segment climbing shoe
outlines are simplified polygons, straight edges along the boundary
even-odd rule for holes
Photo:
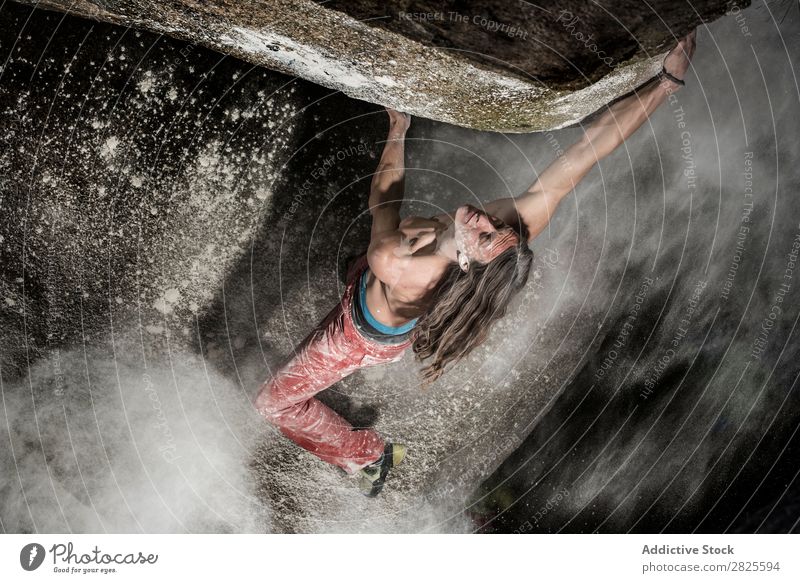
[[[390,469],[396,466],[404,459],[406,451],[406,446],[402,444],[387,443],[385,447],[384,452],[378,460],[359,470],[358,475],[360,488],[363,494],[368,497],[375,497],[381,492]]]

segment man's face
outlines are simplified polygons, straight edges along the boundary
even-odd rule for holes
[[[471,205],[465,205],[458,208],[455,215],[454,231],[457,250],[462,254],[466,255],[469,260],[476,260],[482,263],[487,263],[505,250],[518,244],[519,236],[512,228],[496,217],[491,216]]]

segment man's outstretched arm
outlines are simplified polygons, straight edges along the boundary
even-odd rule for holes
[[[562,199],[575,188],[597,162],[607,156],[636,131],[679,85],[665,77],[656,77],[625,98],[613,103],[587,127],[583,136],[545,169],[534,183],[518,197],[496,200],[486,206],[487,212],[499,217],[509,224],[514,225],[522,221],[527,228],[529,241],[543,231]],[[663,68],[675,78],[682,79],[688,67],[695,45],[695,31],[681,40],[665,59]]]
[[[404,195],[404,180],[405,176],[404,159],[404,139],[410,123],[410,116],[387,108],[390,122],[388,135],[378,167],[372,179],[368,204],[372,218],[371,236],[374,238],[379,235],[394,231],[398,228],[400,221],[400,210]]]

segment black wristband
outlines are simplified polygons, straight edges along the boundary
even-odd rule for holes
[[[658,76],[663,77],[681,86],[685,86],[685,81],[676,77],[669,73],[662,65],[662,69]]]

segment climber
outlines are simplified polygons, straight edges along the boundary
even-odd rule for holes
[[[428,218],[414,216],[399,218],[404,191],[404,138],[411,122],[408,115],[389,109],[389,133],[378,168],[373,177],[368,204],[372,218],[371,239],[367,253],[349,267],[343,299],[303,342],[293,358],[264,383],[254,402],[258,411],[297,444],[322,459],[359,478],[364,495],[374,496],[382,490],[388,471],[404,458],[406,446],[385,441],[372,429],[357,429],[313,396],[360,368],[398,361],[409,346],[423,364],[423,382],[430,383],[484,341],[492,324],[502,317],[513,297],[526,283],[533,256],[528,244],[545,228],[558,205],[599,160],[610,154],[645,122],[653,111],[681,86],[695,47],[694,31],[682,39],[666,57],[660,74],[630,94],[610,105],[586,128],[582,137],[544,170],[530,187],[519,196],[494,200],[481,208],[465,204],[451,213]]]

